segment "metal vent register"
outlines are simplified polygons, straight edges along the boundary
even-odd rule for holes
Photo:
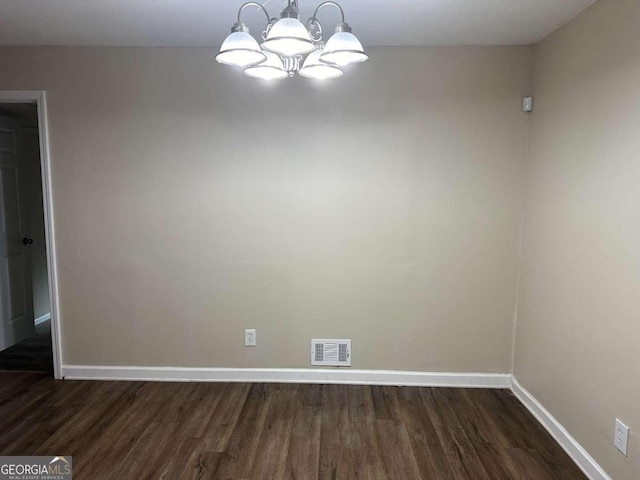
[[[351,340],[347,339],[311,339],[311,365],[336,366],[351,366]]]

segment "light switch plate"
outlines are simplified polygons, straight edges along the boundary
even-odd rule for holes
[[[617,418],[615,423],[614,440],[614,444],[617,449],[627,457],[628,445],[629,428],[618,419]]]

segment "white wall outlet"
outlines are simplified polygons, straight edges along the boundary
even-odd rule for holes
[[[616,419],[615,425],[614,440],[614,444],[617,449],[627,457],[628,446],[628,442],[629,428],[618,419]]]
[[[256,330],[254,329],[245,329],[245,346],[248,347],[255,347],[256,345]]]
[[[523,102],[522,107],[524,112],[532,112],[533,110],[533,97],[530,96],[528,97],[523,98]]]

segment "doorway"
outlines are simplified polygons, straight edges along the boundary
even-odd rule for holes
[[[51,233],[52,221],[48,173],[48,157],[43,92],[0,92],[0,371],[43,371],[60,379],[59,331],[57,327],[55,276]]]

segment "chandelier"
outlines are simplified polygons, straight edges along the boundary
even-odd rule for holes
[[[299,19],[298,0],[284,0],[280,19],[272,18],[264,6],[256,2],[245,3],[239,8],[237,21],[231,29],[231,33],[224,41],[216,58],[219,63],[242,67],[246,75],[255,78],[271,80],[293,77],[296,72],[301,76],[320,80],[341,77],[343,73],[342,67],[350,64],[363,62],[368,59],[359,40],[351,32],[351,28],[345,21],[344,12],[340,5],[332,1],[323,2],[317,7],[305,26]],[[249,29],[241,20],[242,12],[249,6],[256,6],[266,15],[267,24],[262,34],[261,45],[249,34]],[[341,21],[337,24],[334,34],[324,43],[322,26],[317,18],[318,10],[331,5],[339,10]]]

